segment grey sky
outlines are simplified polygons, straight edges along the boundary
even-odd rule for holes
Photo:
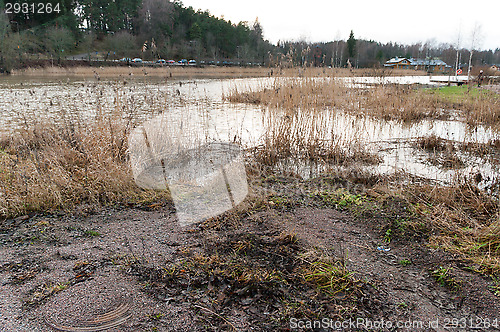
[[[292,40],[305,39],[309,41],[328,41],[347,38],[352,28],[356,38],[369,39],[385,43],[391,41],[406,44],[433,40],[437,43],[456,43],[459,30],[461,30],[461,47],[469,48],[471,43],[470,36],[476,22],[481,28],[480,49],[491,49],[500,48],[500,31],[499,6],[497,1],[489,0],[470,1],[456,0],[380,1],[327,1],[323,0],[309,1],[287,1],[257,0],[247,1],[221,0],[182,0],[183,4],[197,9],[208,10],[211,14],[236,23],[243,21],[253,22],[257,17],[264,30],[264,37],[274,43],[280,40]]]

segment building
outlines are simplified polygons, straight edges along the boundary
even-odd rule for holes
[[[384,65],[384,67],[399,69],[406,69],[425,70],[429,72],[435,72],[444,71],[449,68],[452,68],[443,61],[439,59],[419,59],[409,58],[411,59],[395,57],[387,61]]]

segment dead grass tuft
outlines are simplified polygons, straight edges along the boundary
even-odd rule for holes
[[[425,221],[429,228],[430,244],[461,255],[464,259],[472,261],[488,269],[500,272],[500,240],[499,207],[497,199],[480,190],[469,179],[457,179],[455,185],[446,187],[424,185],[408,187],[404,196],[409,202],[418,218]]]
[[[118,117],[106,116],[99,116],[85,124],[74,121],[58,124],[42,121],[19,130],[0,142],[0,217],[11,217],[35,211],[45,211],[59,209],[70,209],[79,204],[85,203],[97,206],[113,202],[151,200],[163,194],[144,191],[137,187],[133,180],[127,156],[127,137],[132,124]]]
[[[439,137],[434,134],[432,134],[427,136],[421,137],[417,139],[417,146],[422,149],[430,151],[443,151],[447,149],[448,142],[446,140]]]

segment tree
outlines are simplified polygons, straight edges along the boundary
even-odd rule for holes
[[[481,25],[480,25],[476,22],[472,31],[471,32],[471,44],[470,51],[468,68],[467,81],[470,81],[470,71],[472,63],[472,57],[474,52],[478,47],[480,43],[481,35]],[[470,89],[470,84],[469,87]]]
[[[0,73],[5,72],[9,73],[11,69],[23,62],[22,61],[22,55],[24,52],[26,43],[25,40],[25,36],[18,32],[13,34],[8,16],[1,11],[0,12]]]
[[[9,37],[11,31],[10,24],[8,18],[4,13],[5,12],[0,11],[0,73],[6,71],[6,72],[10,71],[10,57],[11,55],[9,51],[11,47]]]
[[[191,27],[190,31],[189,32],[189,38],[192,40],[200,40],[202,36],[202,30],[200,26],[196,21]]]
[[[116,33],[112,35],[108,35],[104,40],[104,44],[109,54],[114,54],[118,57],[133,57],[138,48],[136,46],[137,42],[136,37],[127,31],[123,30]]]
[[[46,37],[47,43],[46,43],[49,53],[57,58],[59,62],[63,54],[67,53],[69,49],[73,47],[75,42],[72,34],[70,30],[64,27],[56,28],[58,27],[51,27],[46,32]]]
[[[348,57],[350,58],[354,58],[356,55],[356,45],[357,41],[354,36],[353,30],[351,30],[349,37],[347,41],[347,47]]]
[[[97,34],[100,39],[104,37],[108,33],[117,32],[121,30],[126,30],[130,32],[134,31],[135,28],[133,23],[138,14],[138,9],[141,3],[141,0],[116,0],[112,1],[104,0],[78,0],[80,20],[81,22],[85,22],[86,28]]]
[[[167,0],[143,0],[142,5],[138,11],[137,28],[140,39],[149,40],[155,39],[158,42],[162,42],[166,37],[172,33],[174,9],[175,9],[174,4]]]

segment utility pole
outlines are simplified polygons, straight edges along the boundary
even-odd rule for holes
[[[456,45],[457,50],[456,57],[455,72],[455,76],[458,83],[458,78],[459,54],[460,45],[461,35],[461,27],[460,25],[459,29],[457,41],[457,47]]]

